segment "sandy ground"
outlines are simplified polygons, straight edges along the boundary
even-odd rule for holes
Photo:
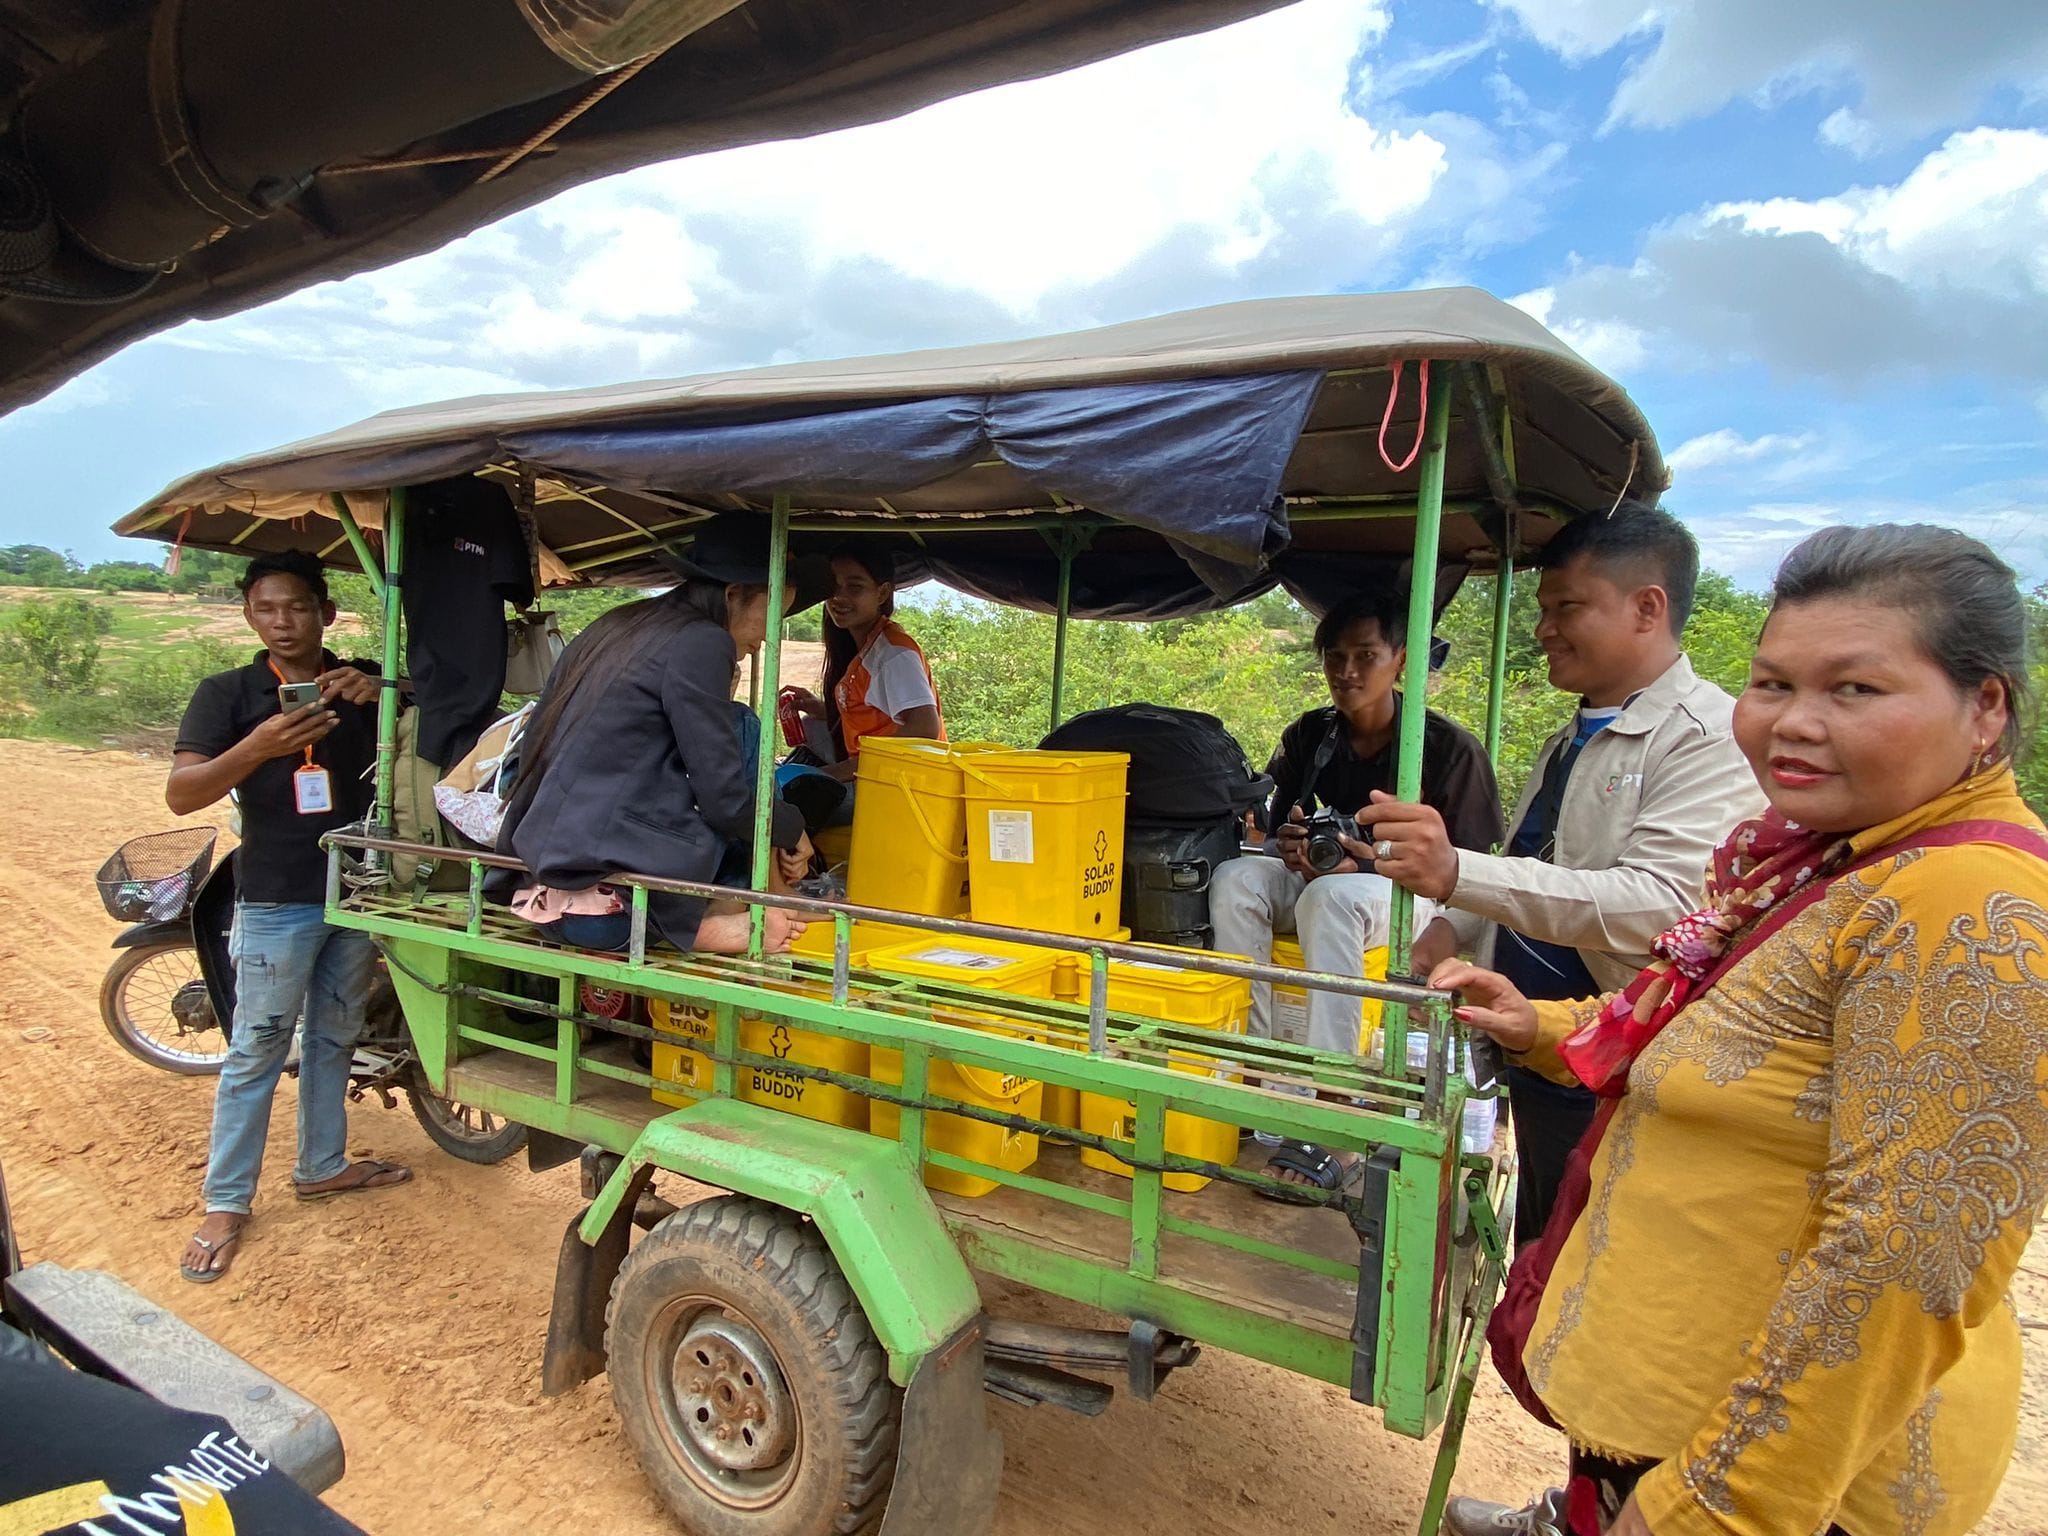
[[[320,1402],[339,1422],[352,1468],[331,1502],[378,1536],[421,1536],[455,1528],[487,1536],[574,1529],[582,1536],[673,1531],[641,1480],[601,1378],[556,1401],[539,1395],[538,1370],[557,1242],[576,1205],[573,1168],[531,1176],[519,1160],[492,1170],[461,1164],[431,1147],[406,1111],[357,1106],[351,1148],[412,1164],[417,1179],[393,1193],[305,1207],[286,1196],[293,1120],[287,1103],[275,1118],[258,1217],[233,1276],[211,1289],[180,1282],[174,1260],[194,1219],[209,1118],[210,1083],[155,1073],[120,1050],[98,1021],[96,998],[114,932],[91,887],[92,871],[125,838],[173,825],[161,802],[162,763],[124,754],[0,740],[0,1082],[0,1150],[26,1255],[111,1270]],[[1103,1531],[1367,1536],[1413,1530],[1435,1446],[1392,1436],[1338,1392],[1212,1349],[1148,1406],[1123,1397],[1099,1420],[990,1403],[1008,1446],[1000,1536],[1100,1536]],[[1562,1461],[1557,1438],[1534,1427],[1490,1377],[1483,1379],[1456,1486],[1465,1491],[1520,1494],[1540,1486]],[[2048,1333],[2028,1336],[2027,1399],[2016,1462],[1985,1532],[2030,1536],[2048,1532]],[[2036,1242],[2016,1295],[2024,1316],[2048,1319],[2048,1243]],[[1052,1304],[1008,1290],[990,1302],[1013,1315],[1060,1316]]]

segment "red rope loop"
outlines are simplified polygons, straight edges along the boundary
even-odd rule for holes
[[[1419,363],[1419,383],[1418,418],[1414,442],[1408,455],[1398,464],[1390,457],[1386,444],[1386,437],[1398,399],[1406,360],[1393,361],[1389,392],[1378,435],[1378,450],[1383,463],[1394,473],[1403,473],[1415,464],[1423,445],[1426,424],[1430,361],[1426,357]]]

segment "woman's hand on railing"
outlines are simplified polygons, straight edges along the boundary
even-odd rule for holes
[[[1437,965],[1427,980],[1431,988],[1456,992],[1463,1001],[1451,1011],[1456,1019],[1491,1036],[1506,1050],[1516,1053],[1526,1052],[1536,1041],[1538,1020],[1533,1006],[1505,976],[1453,957]]]

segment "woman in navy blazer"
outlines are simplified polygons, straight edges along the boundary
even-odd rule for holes
[[[726,514],[705,525],[692,547],[682,584],[661,596],[615,609],[592,623],[567,649],[545,689],[522,745],[520,769],[503,819],[497,849],[520,859],[529,873],[499,871],[492,892],[552,937],[580,948],[626,949],[631,921],[625,895],[604,882],[618,871],[711,883],[728,846],[752,842],[755,785],[744,772],[730,694],[737,657],[763,642],[768,612],[768,526],[758,515]],[[737,954],[747,948],[748,913],[692,897],[650,891],[649,918],[659,936],[678,948]],[[783,879],[800,878],[811,856],[798,812],[779,800],[772,808],[771,839]],[[782,951],[804,924],[790,913],[768,909],[765,934],[768,952]]]

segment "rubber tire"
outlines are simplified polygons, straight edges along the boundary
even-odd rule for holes
[[[189,941],[170,941],[161,943],[140,945],[124,951],[107,972],[100,991],[100,1008],[102,1020],[115,1040],[132,1055],[155,1067],[178,1075],[218,1076],[225,1061],[201,1062],[184,1061],[159,1054],[133,1030],[120,1006],[120,990],[130,974],[151,959],[164,954],[183,951],[197,954]],[[223,1028],[222,1037],[226,1043],[226,1033]]]
[[[481,1138],[466,1136],[437,1120],[428,1103],[439,1100],[416,1069],[413,1081],[404,1088],[413,1114],[428,1137],[443,1151],[460,1160],[483,1166],[495,1165],[512,1156],[527,1144],[528,1134],[525,1125],[507,1121],[499,1131],[488,1137]]]
[[[614,1400],[649,1481],[686,1530],[697,1536],[855,1536],[880,1520],[893,1481],[902,1396],[888,1377],[886,1356],[822,1234],[800,1215],[750,1198],[728,1195],[691,1205],[666,1218],[632,1249],[615,1280],[607,1314],[607,1362]],[[734,1509],[705,1492],[674,1459],[655,1426],[659,1410],[648,1398],[640,1364],[658,1314],[671,1297],[707,1295],[742,1315],[774,1352],[799,1413],[802,1463],[795,1483],[773,1506],[753,1511]]]

